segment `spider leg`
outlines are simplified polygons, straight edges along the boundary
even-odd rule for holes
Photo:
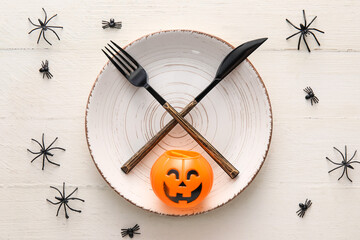
[[[60,40],[60,39],[56,32],[50,28],[47,29],[51,31],[57,36],[58,40]]]
[[[42,135],[42,144],[44,147],[45,148],[44,136],[44,132]],[[45,64],[47,63],[46,61]],[[46,149],[45,150],[46,152]]]
[[[32,152],[31,150],[27,149],[27,151],[33,154],[42,154],[42,152]]]
[[[75,188],[75,190],[69,194],[66,198],[68,198],[79,189],[77,188]]]
[[[63,182],[63,193],[64,199],[66,195],[65,192],[65,182]]]
[[[49,20],[45,21],[44,25],[45,24],[46,26],[48,22],[51,22],[49,21],[58,15],[57,14],[53,15],[50,19],[49,17]]]
[[[53,141],[45,150],[48,151],[51,146],[55,143],[58,138],[57,136]]]
[[[304,23],[305,27],[307,25],[305,13],[305,10],[303,10]]]
[[[319,101],[319,100],[315,95],[313,98],[315,103],[318,103]]]
[[[27,34],[29,34],[35,30],[40,29],[42,27],[38,27],[33,29]]]
[[[139,225],[137,224],[132,228],[134,232],[135,231],[136,231],[140,229]],[[137,234],[139,234],[138,232]]]
[[[308,87],[307,86],[304,90],[303,88],[304,92],[305,92],[309,94],[311,91],[312,90]]]
[[[303,34],[302,32],[299,38],[298,45],[298,50],[300,50],[300,47],[301,37]]]
[[[46,160],[50,163],[55,165],[60,166],[60,164],[55,163],[49,160],[50,159],[46,156],[48,155],[45,155]]]
[[[304,25],[308,28],[314,21],[317,17],[316,15],[311,22],[307,25],[306,24]]]
[[[78,198],[69,198],[67,197],[68,200],[79,200],[83,202],[85,202],[85,200]]]
[[[359,163],[360,165],[360,162],[358,161],[352,161],[351,163]],[[351,161],[348,162],[349,164],[350,162]]]
[[[48,44],[53,45],[46,39],[45,35],[45,31],[42,31],[43,35],[43,37]]]
[[[76,212],[81,213],[81,210],[77,210],[72,208],[66,203],[64,204],[71,210]]]
[[[64,198],[63,194],[61,192],[58,188],[51,186],[49,187],[52,188],[58,191],[62,198]]]
[[[32,159],[31,163],[43,154],[41,152],[40,154],[33,159]]]
[[[338,179],[339,180],[342,178],[346,170],[346,168],[345,166],[342,174]]]
[[[28,19],[29,21],[32,25],[37,27],[41,27],[41,26],[33,23],[30,19],[29,17]]]
[[[348,162],[350,162],[355,156],[357,152],[357,150],[356,150],[351,158]]]
[[[286,40],[287,40],[296,35],[302,32],[300,32],[300,31],[286,38]]]
[[[311,104],[313,107],[313,98],[309,99],[311,100]]]
[[[57,149],[61,150],[66,151],[64,148],[58,147],[52,147],[54,148],[50,148],[46,151],[50,151],[56,149]],[[51,76],[52,76],[52,75],[50,72]]]
[[[48,79],[51,79],[52,77],[53,76],[49,73],[51,72],[46,72],[46,75]]]
[[[335,170],[344,166],[340,166],[338,167],[337,167],[329,171],[328,173],[330,173]]]
[[[45,160],[45,154],[43,154],[42,168],[42,170],[44,170]]]
[[[350,181],[351,182],[353,181],[349,178],[346,166],[345,168],[345,172],[347,177]]]
[[[109,25],[105,25],[101,27],[104,29],[109,28]]]
[[[303,35],[303,39],[309,52],[311,52],[309,47],[306,41],[305,36],[303,33],[302,37]]]
[[[345,159],[344,159],[346,162],[347,158],[347,146],[345,144]]]
[[[325,33],[325,32],[315,28],[308,28],[308,30],[313,30],[317,31],[321,33]]]
[[[314,34],[310,31],[308,31],[315,39],[318,45],[320,46],[320,44],[317,38],[316,38],[315,34]]]
[[[299,30],[301,30],[301,29],[297,27],[293,24],[287,19],[285,20],[295,28]]]
[[[344,161],[345,161],[345,158],[343,154],[340,150],[335,147],[333,147],[334,149],[338,151],[341,155]],[[346,145],[345,148],[346,150]]]
[[[56,216],[58,216],[59,212],[60,209],[63,204],[63,203],[62,201],[58,208]]]
[[[46,23],[47,19],[47,14],[44,8],[41,9],[43,10],[45,14],[45,18],[44,22],[45,26],[47,22]]]
[[[336,163],[334,162],[327,157],[326,158],[327,160],[336,165],[338,165],[342,166],[344,164]]]
[[[56,203],[53,202],[48,199],[46,199],[47,201],[54,205],[60,204],[62,202],[60,201]]]
[[[68,213],[67,215],[66,204],[64,204],[65,216],[67,219],[69,218]]]
[[[33,141],[37,143],[37,145],[38,143],[42,150],[43,148],[43,147],[37,140],[33,139],[30,139]]]
[[[299,209],[299,210],[295,212],[298,213],[302,211],[302,209]]]
[[[52,28],[59,28],[63,29],[63,27],[61,26],[47,26],[47,29]]]
[[[44,31],[45,30],[41,29],[37,42],[37,45],[39,43],[41,35]]]

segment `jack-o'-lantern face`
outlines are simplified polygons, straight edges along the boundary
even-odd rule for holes
[[[156,161],[151,170],[151,179],[153,190],[160,199],[168,205],[176,207],[182,207],[182,208],[194,206],[201,202],[211,190],[213,179],[213,175],[211,167],[207,161],[199,154],[195,152],[188,151],[172,150],[165,153]]]

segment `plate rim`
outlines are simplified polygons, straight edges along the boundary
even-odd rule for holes
[[[254,66],[248,58],[244,59],[249,63],[251,67],[255,72],[259,80],[265,91],[266,96],[269,106],[270,116],[270,133],[267,145],[267,148],[260,165],[251,179],[245,186],[243,189],[242,189],[231,198],[227,201],[213,208],[209,209],[205,211],[196,212],[189,214],[171,214],[158,212],[150,209],[145,208],[133,202],[127,198],[122,194],[115,189],[112,185],[105,177],[103,173],[98,166],[95,160],[90,146],[88,132],[88,114],[90,99],[92,95],[94,88],[98,81],[100,76],[103,72],[110,61],[109,59],[100,71],[95,80],[91,88],[87,101],[85,112],[85,128],[86,140],[90,155],[97,169],[102,177],[109,186],[118,194],[124,199],[135,206],[152,213],[157,213],[155,214],[161,215],[177,217],[183,217],[204,214],[219,208],[228,203],[234,199],[248,187],[253,181],[260,171],[267,157],[270,147],[272,139],[273,127],[273,115],[271,103],[269,95],[266,87],[260,75]],[[214,35],[196,30],[184,29],[171,29],[165,30],[158,31],[144,35],[136,39],[124,46],[126,48],[136,42],[154,35],[163,33],[174,32],[180,32],[195,33],[207,36],[208,37],[214,38],[223,43],[234,49],[235,47],[231,44],[221,38]]]

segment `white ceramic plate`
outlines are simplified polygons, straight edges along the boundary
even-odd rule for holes
[[[89,150],[100,173],[116,192],[132,203],[144,209],[165,215],[189,215],[202,213],[217,208],[235,197],[249,185],[260,169],[265,159],[270,144],[272,129],[272,121],[271,108],[266,89],[258,73],[249,61],[244,61],[201,101],[186,118],[198,131],[222,153],[240,172],[237,178],[231,179],[178,124],[127,176],[120,169],[123,164],[171,119],[169,115],[152,97],[145,89],[132,86],[111,63],[107,63],[96,80],[89,96],[86,115],[86,131]],[[126,49],[147,71],[150,83],[163,97],[179,111],[209,84],[222,60],[233,47],[221,39],[199,32],[178,30],[155,33],[141,38],[128,45]],[[164,151],[170,149],[178,149],[198,151],[208,160],[214,170],[214,183],[211,192],[201,204],[191,209],[179,209],[168,207],[159,200],[152,190],[149,176],[152,165]]]

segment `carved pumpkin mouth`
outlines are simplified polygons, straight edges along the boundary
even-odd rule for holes
[[[183,197],[183,194],[181,193],[177,193],[175,197],[170,196],[169,193],[169,189],[164,181],[164,191],[167,197],[172,201],[176,203],[179,203],[179,201],[187,201],[187,203],[191,203],[192,202],[198,198],[201,192],[202,188],[202,183],[194,190],[191,192],[191,196],[189,197]]]

